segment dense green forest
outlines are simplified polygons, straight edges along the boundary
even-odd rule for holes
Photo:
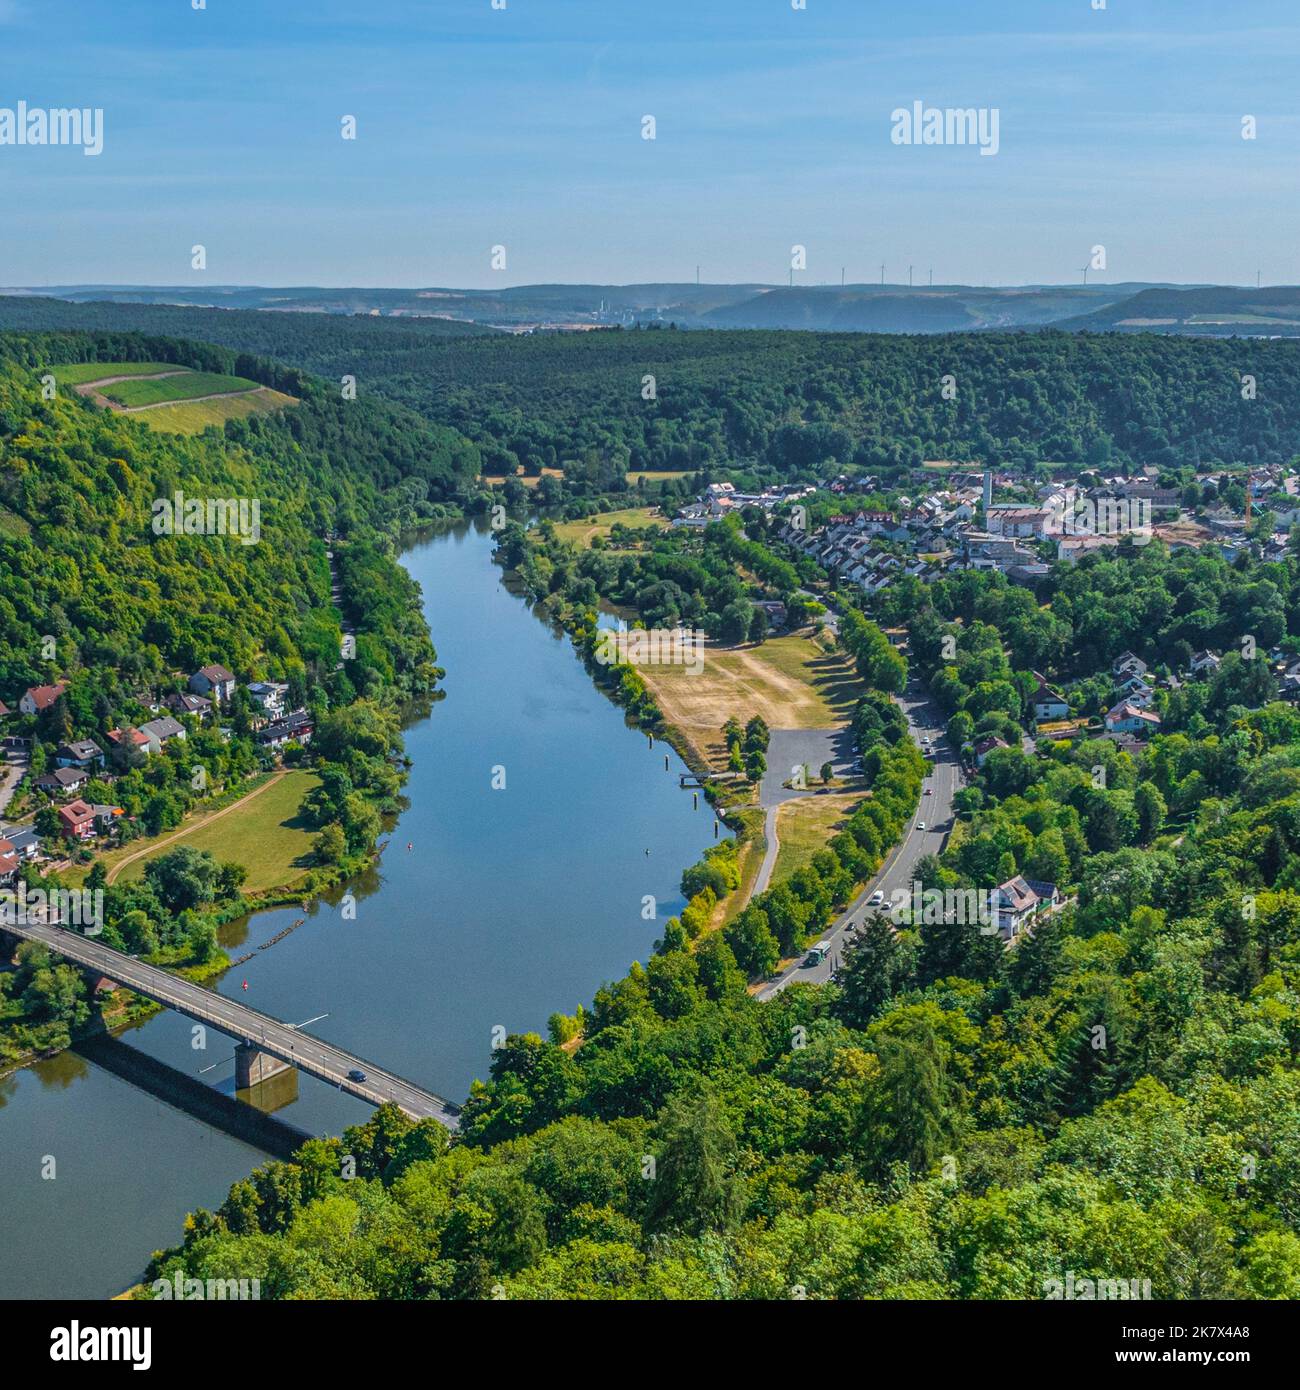
[[[1289,461],[1300,424],[1300,345],[1287,341],[1175,339],[1162,335],[1100,336],[1056,332],[902,336],[752,331],[621,330],[587,333],[450,337],[442,330],[402,321],[10,299],[0,302],[0,325],[47,327],[81,324],[176,332],[170,325],[246,352],[266,353],[332,380],[353,373],[363,391],[371,389],[458,430],[480,445],[486,473],[556,466],[614,487],[625,469],[699,469],[755,464],[788,475],[836,461],[877,470],[935,459],[1018,465],[1044,461],[1117,467]],[[1257,398],[1243,399],[1242,376],[1255,378]],[[944,377],[951,377],[956,399],[944,397]]]
[[[339,693],[393,681],[413,693],[429,688],[432,654],[409,580],[387,553],[401,528],[440,515],[477,468],[472,445],[384,401],[346,401],[299,376],[220,350],[175,342],[55,335],[0,338],[0,695],[12,706],[27,685],[71,675],[74,725],[111,719],[139,691],[176,689],[176,675],[217,660],[244,677],[336,682],[343,617],[359,625],[358,656]],[[252,417],[196,437],[156,434],[144,423],[104,413],[68,392],[43,400],[40,378],[52,363],[133,356],[249,375],[300,395],[301,405],[283,413]],[[179,491],[192,497],[240,497],[260,502],[262,538],[254,545],[232,535],[154,535],[152,504]],[[385,549],[364,583],[343,568],[345,615],[331,606],[327,536],[348,545]]]

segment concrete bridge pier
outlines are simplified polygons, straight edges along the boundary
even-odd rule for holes
[[[237,1044],[235,1051],[235,1090],[248,1090],[273,1077],[294,1070],[293,1066],[279,1057],[264,1051],[250,1041]]]

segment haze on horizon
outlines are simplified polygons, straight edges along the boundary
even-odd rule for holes
[[[1295,239],[1300,131],[1289,92],[1300,48],[1300,17],[1288,0],[1242,0],[1231,13],[1207,0],[1062,0],[1049,9],[1038,0],[867,7],[853,1],[657,0],[652,15],[591,0],[554,4],[449,0],[432,7],[407,0],[283,0],[270,11],[229,0],[160,5],[159,0],[0,0],[0,106],[103,108],[104,153],[88,159],[78,149],[0,146],[0,281],[7,285],[221,285],[499,289],[514,285],[688,283],[788,283],[792,246],[808,249],[795,284],[878,284],[908,281],[985,286],[1077,284],[1094,245],[1106,246],[1107,264],[1090,282],[1299,283]],[[891,112],[914,104],[998,110],[997,157],[968,146],[901,146],[891,141]],[[191,270],[192,245],[206,247],[207,270]],[[341,139],[340,121],[355,116],[357,139]],[[492,247],[506,247],[506,268],[491,269]],[[1243,117],[1255,117],[1258,138],[1242,139]],[[655,140],[641,138],[644,116],[655,117]]]

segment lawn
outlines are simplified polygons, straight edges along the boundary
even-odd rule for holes
[[[640,478],[650,482],[667,481],[692,476],[692,470],[644,470],[640,471],[630,470],[625,473],[625,478],[628,483],[635,485]]]
[[[243,891],[256,893],[293,882],[310,868],[311,844],[317,832],[300,820],[299,811],[304,797],[320,781],[314,773],[294,769],[253,794],[248,801],[237,803],[226,812],[196,817],[179,829],[187,832],[176,839],[177,831],[166,831],[153,850],[124,866],[114,882],[130,882],[142,878],[146,862],[179,847],[210,850],[218,860],[242,863],[249,872]],[[142,849],[141,842],[135,842],[102,858],[107,869]]]
[[[656,514],[649,508],[634,508],[605,513],[578,521],[560,522],[555,524],[555,533],[560,539],[588,548],[595,536],[607,537],[615,524],[621,524],[629,528],[644,529],[665,527],[669,524],[665,518]]]
[[[189,370],[174,363],[152,362],[96,362],[67,364],[52,367],[51,371],[59,385],[74,386],[88,384],[119,376],[153,375],[158,373]]]
[[[782,804],[777,813],[777,836],[779,844],[776,862],[772,873],[771,886],[775,886],[789,877],[814,857],[838,833],[863,798],[860,793],[846,794],[825,794],[796,799]]]
[[[226,420],[243,418],[254,413],[264,413],[296,405],[297,398],[266,388],[240,395],[224,396],[204,401],[160,405],[141,412],[138,418],[156,431],[184,434],[196,434],[213,425],[220,427]]]
[[[863,689],[855,671],[842,654],[826,651],[806,633],[772,637],[757,646],[728,647],[706,642],[702,672],[691,676],[684,666],[643,666],[638,668],[669,723],[678,728],[715,768],[721,728],[732,715],[743,724],[754,715],[761,715],[771,729],[820,729],[837,727],[847,722]]]
[[[159,403],[181,401],[208,395],[258,390],[258,383],[244,378],[215,373],[186,371],[179,375],[124,381],[102,388],[101,394],[118,404],[127,408],[151,406]]]

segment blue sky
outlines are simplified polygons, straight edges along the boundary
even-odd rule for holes
[[[106,148],[97,159],[73,149],[0,146],[0,285],[105,282],[486,286],[551,281],[618,282],[692,279],[785,281],[794,243],[808,247],[803,283],[864,280],[905,280],[908,263],[942,283],[1075,282],[1092,245],[1107,247],[1108,279],[1300,283],[1300,122],[1294,82],[1300,56],[1300,6],[1286,0],[1090,0],[828,0],[624,0],[438,0],[209,0],[200,12],[183,0],[0,0],[0,105],[103,107]],[[998,109],[1001,149],[992,159],[969,147],[893,145],[890,112],[914,103]],[[192,244],[207,247],[208,271],[190,270]],[[507,246],[506,271],[489,267],[494,244]],[[1258,139],[1241,139],[1242,116],[1258,118]],[[342,116],[356,116],[358,139],[340,138]],[[645,114],[656,117],[657,139],[640,138]]]

